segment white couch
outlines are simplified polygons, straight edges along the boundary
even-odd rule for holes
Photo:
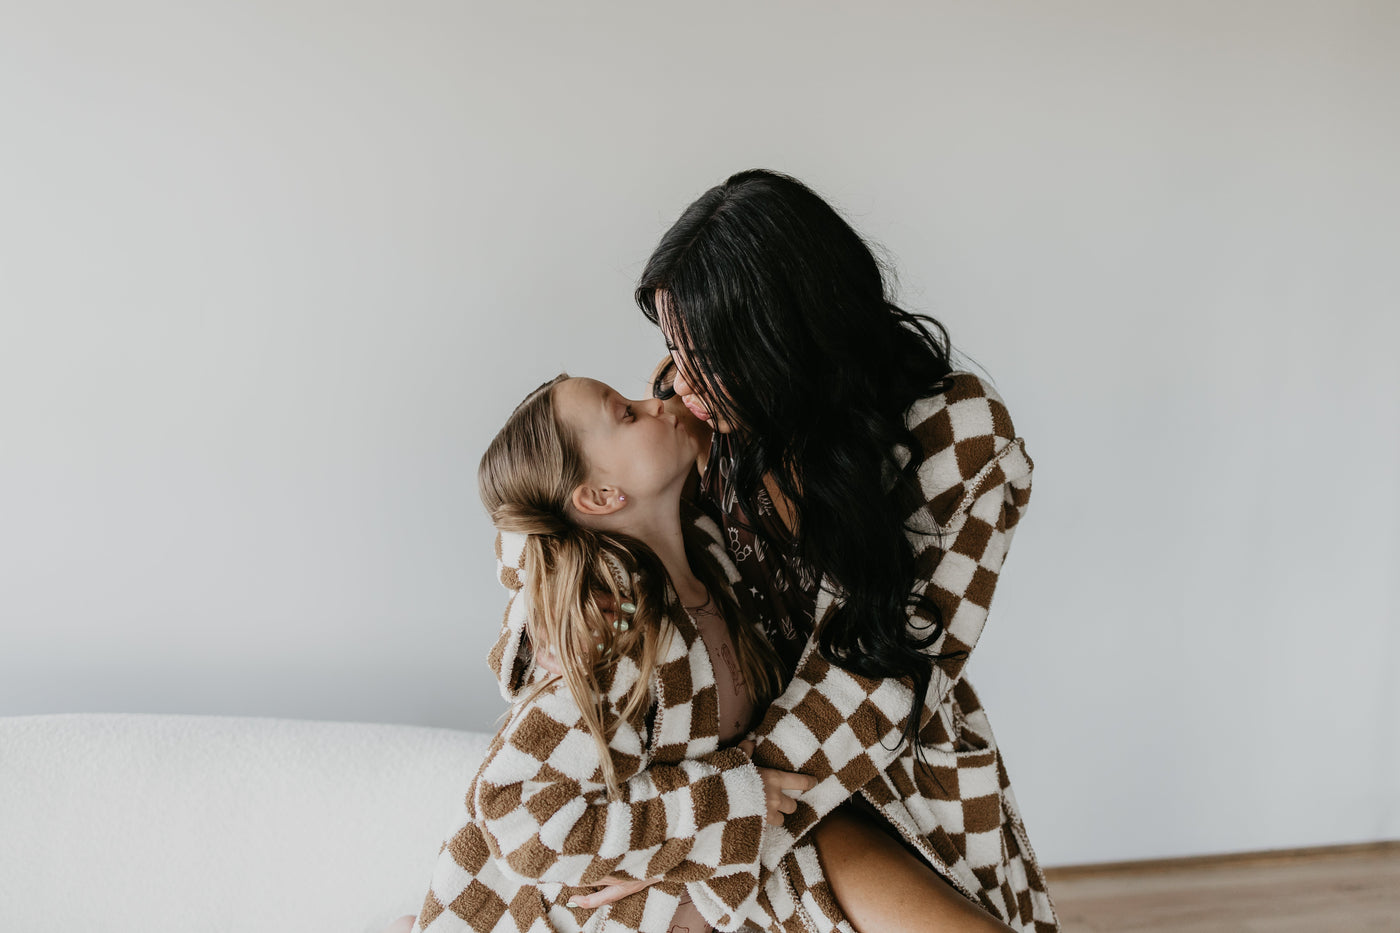
[[[0,931],[70,931],[192,933],[378,933],[400,914],[418,913],[441,842],[457,815],[490,736],[485,734],[406,726],[207,716],[86,714],[0,718]]]

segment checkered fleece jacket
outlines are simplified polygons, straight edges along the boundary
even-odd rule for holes
[[[824,877],[810,829],[857,792],[881,812],[909,843],[959,891],[1018,931],[1057,931],[1058,921],[985,712],[962,672],[967,658],[939,661],[929,688],[919,738],[924,764],[916,764],[913,747],[898,742],[913,699],[908,679],[862,677],[826,662],[809,641],[792,680],[752,734],[758,743],[751,763],[737,748],[719,749],[715,678],[702,640],[688,621],[679,620],[653,675],[654,721],[622,723],[616,711],[638,673],[633,659],[621,657],[605,682],[605,709],[619,725],[609,747],[624,791],[620,800],[608,801],[595,746],[565,688],[551,690],[511,711],[466,795],[455,832],[444,842],[415,931],[665,931],[685,891],[717,930],[852,932]],[[916,558],[916,590],[939,604],[946,628],[929,653],[969,652],[979,637],[1015,527],[1029,499],[1033,465],[996,389],[974,373],[956,373],[948,389],[913,405],[906,416],[924,451],[917,470],[923,498],[906,523]],[[512,594],[502,633],[489,658],[507,700],[516,701],[540,671],[531,663],[521,576],[522,542],[514,535],[498,538],[498,575]],[[819,780],[778,828],[765,823],[762,784],[755,765],[810,774]],[[566,901],[608,875],[665,880],[596,910],[567,908]],[[720,531],[708,518],[695,518],[696,528],[711,538],[710,552],[730,568]],[[825,579],[815,608],[818,625],[842,600]]]

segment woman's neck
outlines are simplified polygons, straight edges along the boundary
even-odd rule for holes
[[[782,493],[774,476],[770,473],[764,476],[763,481],[764,486],[775,509],[778,517],[791,535],[795,530],[795,511],[790,500]]]
[[[774,506],[780,521],[790,534],[795,533],[796,525],[796,513],[792,502],[783,493],[774,474],[770,472],[763,477],[763,486]],[[712,433],[709,442],[703,445],[703,453],[697,462],[699,469],[692,477],[692,483],[686,487],[686,494],[692,498],[696,496],[699,483],[705,472],[712,445],[724,443]]]

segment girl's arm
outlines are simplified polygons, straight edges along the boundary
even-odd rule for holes
[[[961,657],[937,661],[926,697],[925,718],[933,715],[953,688],[981,632],[1013,533],[1030,496],[1032,464],[999,396],[989,384],[972,374],[960,374],[930,417],[916,428],[925,453],[917,472],[926,503],[906,523],[915,530],[916,582],[912,592],[929,597],[941,608],[945,630],[927,652],[934,654],[961,652]],[[819,785],[800,799],[796,811],[765,838],[762,862],[771,869],[819,820],[884,771],[896,758],[914,694],[908,678],[868,678],[830,664],[812,647],[786,690],[770,707],[756,732],[755,763],[815,776]],[[910,613],[911,631],[926,631],[930,620],[917,608]]]
[[[539,687],[547,672],[557,674],[557,662],[536,655],[527,632],[530,609],[524,581],[525,542],[522,536],[502,533],[496,540],[497,574],[510,595],[500,637],[488,657],[506,698],[516,705],[474,780],[467,806],[497,866],[527,880],[585,886],[626,878],[685,882],[695,903],[714,926],[725,929],[755,908],[765,812],[791,813],[797,803],[782,790],[809,790],[814,780],[801,775],[781,775],[753,766],[748,749],[729,748],[676,763],[646,761],[643,731],[619,716],[615,705],[629,694],[639,674],[634,658],[623,657],[609,670],[602,716],[612,729],[608,750],[622,794],[609,800],[602,774],[599,747],[583,725],[581,713],[562,680]]]
[[[643,737],[634,726],[616,719],[610,706],[604,707],[617,725],[609,747],[620,786],[620,798],[609,800],[597,749],[566,686],[557,681],[511,715],[495,753],[484,764],[476,782],[473,808],[492,854],[514,873],[532,881],[591,886],[607,876],[642,879],[665,875],[668,881],[697,881],[719,874],[746,873],[756,877],[766,806],[763,780],[743,749],[729,748],[673,764],[645,763]],[[625,670],[620,671],[609,692],[614,697],[626,695]],[[630,659],[623,658],[618,668],[632,667]]]

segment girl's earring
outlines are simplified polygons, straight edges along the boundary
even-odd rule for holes
[[[619,494],[618,499],[619,503],[626,503],[626,498],[625,494]]]

